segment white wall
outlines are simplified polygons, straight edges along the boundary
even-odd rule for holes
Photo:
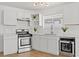
[[[61,13],[65,12],[64,11],[64,6],[70,4],[77,4],[75,3],[68,2],[66,3],[52,7],[50,7],[47,9],[40,10],[36,10],[37,13],[41,13],[43,15],[53,15]]]
[[[37,10],[38,14],[40,12],[43,16],[52,15],[59,13],[63,13],[64,7],[64,5],[60,5],[60,6],[53,7],[48,9],[42,10]]]

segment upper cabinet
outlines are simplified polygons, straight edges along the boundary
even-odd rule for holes
[[[24,18],[25,14],[25,13],[21,11],[22,12],[17,12],[17,18],[20,19]]]
[[[21,10],[23,11],[19,11],[15,10],[17,11],[13,10],[9,10],[5,9],[3,15],[4,16],[3,20],[4,18],[3,23],[5,25],[16,25],[17,23],[17,19],[20,20],[26,21],[25,20],[29,22],[31,18],[31,12],[28,10],[25,11]]]
[[[29,19],[31,19],[31,12],[29,11],[25,11],[24,16],[24,18]]]
[[[16,21],[17,23],[16,18],[16,11],[8,10],[4,10],[4,19],[3,24],[6,25],[16,25]]]
[[[69,4],[64,6],[64,24],[79,24],[79,8],[77,4],[73,3]]]
[[[19,19],[26,20],[31,18],[31,14],[30,11],[21,11],[17,12],[17,18]]]

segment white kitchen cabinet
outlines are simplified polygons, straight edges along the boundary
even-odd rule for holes
[[[3,54],[6,55],[14,53],[17,53],[17,38],[16,34],[12,33],[5,33],[4,36],[3,40],[4,38],[3,43],[4,41],[3,46],[4,44],[3,48],[4,46],[3,50]]]
[[[36,50],[46,52],[52,54],[58,55],[59,53],[59,44],[58,46],[59,42],[59,38],[57,36],[47,35],[36,35],[35,37],[35,34],[32,40],[32,48]]]
[[[33,36],[32,41],[32,49],[39,50],[40,50],[40,41],[39,36]]]
[[[33,35],[32,42],[32,47],[33,49],[46,52],[47,50],[47,39],[45,37],[38,35],[34,36]]]
[[[31,15],[30,11],[26,12],[25,11],[24,18],[29,19],[31,19]]]
[[[4,47],[3,50],[4,55],[15,53],[17,52],[17,41],[16,30],[16,26],[4,26],[3,31],[4,31],[3,34],[3,43],[4,41],[3,46]]]
[[[17,12],[17,18],[20,19],[24,19],[22,20],[26,19],[24,20],[28,19],[27,20],[31,18],[31,14],[30,11],[19,11],[21,12]]]
[[[17,20],[16,19],[16,11],[12,10],[4,10],[4,20],[3,21],[4,25],[16,25]]]
[[[79,13],[79,9],[78,5],[74,3],[73,5],[73,3],[71,4],[65,5],[64,8],[64,24],[79,24],[79,15],[78,17]]]
[[[46,52],[57,55],[59,54],[59,49],[58,42],[58,38],[56,37],[49,37],[48,40],[48,51]]]
[[[17,53],[17,39],[13,37],[9,37],[11,38],[7,37],[9,38],[4,39],[4,45],[3,54],[6,55],[14,53]]]
[[[21,19],[25,18],[25,12],[23,11],[19,11],[21,12],[17,12],[17,18],[19,19]]]
[[[47,45],[48,39],[46,37],[42,36],[40,36],[40,51],[41,51],[47,52],[48,48],[47,50],[48,43]]]

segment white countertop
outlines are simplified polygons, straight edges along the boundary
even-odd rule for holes
[[[51,36],[57,36],[54,34],[32,34],[34,35],[45,36],[49,35],[47,36],[51,35],[49,36],[53,35]]]
[[[57,34],[59,35],[53,34],[34,34],[32,35],[44,36],[52,36],[63,37],[79,37],[79,35],[77,34]]]

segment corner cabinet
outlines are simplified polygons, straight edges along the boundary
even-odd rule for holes
[[[64,24],[79,24],[79,8],[77,4],[73,3],[69,4],[68,4],[64,6]]]
[[[47,50],[47,39],[43,36],[38,35],[34,35],[32,39],[32,49],[39,50],[37,51],[42,51],[46,52]]]
[[[3,20],[4,18],[3,23],[5,25],[16,25],[17,20],[15,19],[17,19],[16,16],[16,11],[12,10],[14,11],[10,10],[4,10],[3,15],[4,16]]]

